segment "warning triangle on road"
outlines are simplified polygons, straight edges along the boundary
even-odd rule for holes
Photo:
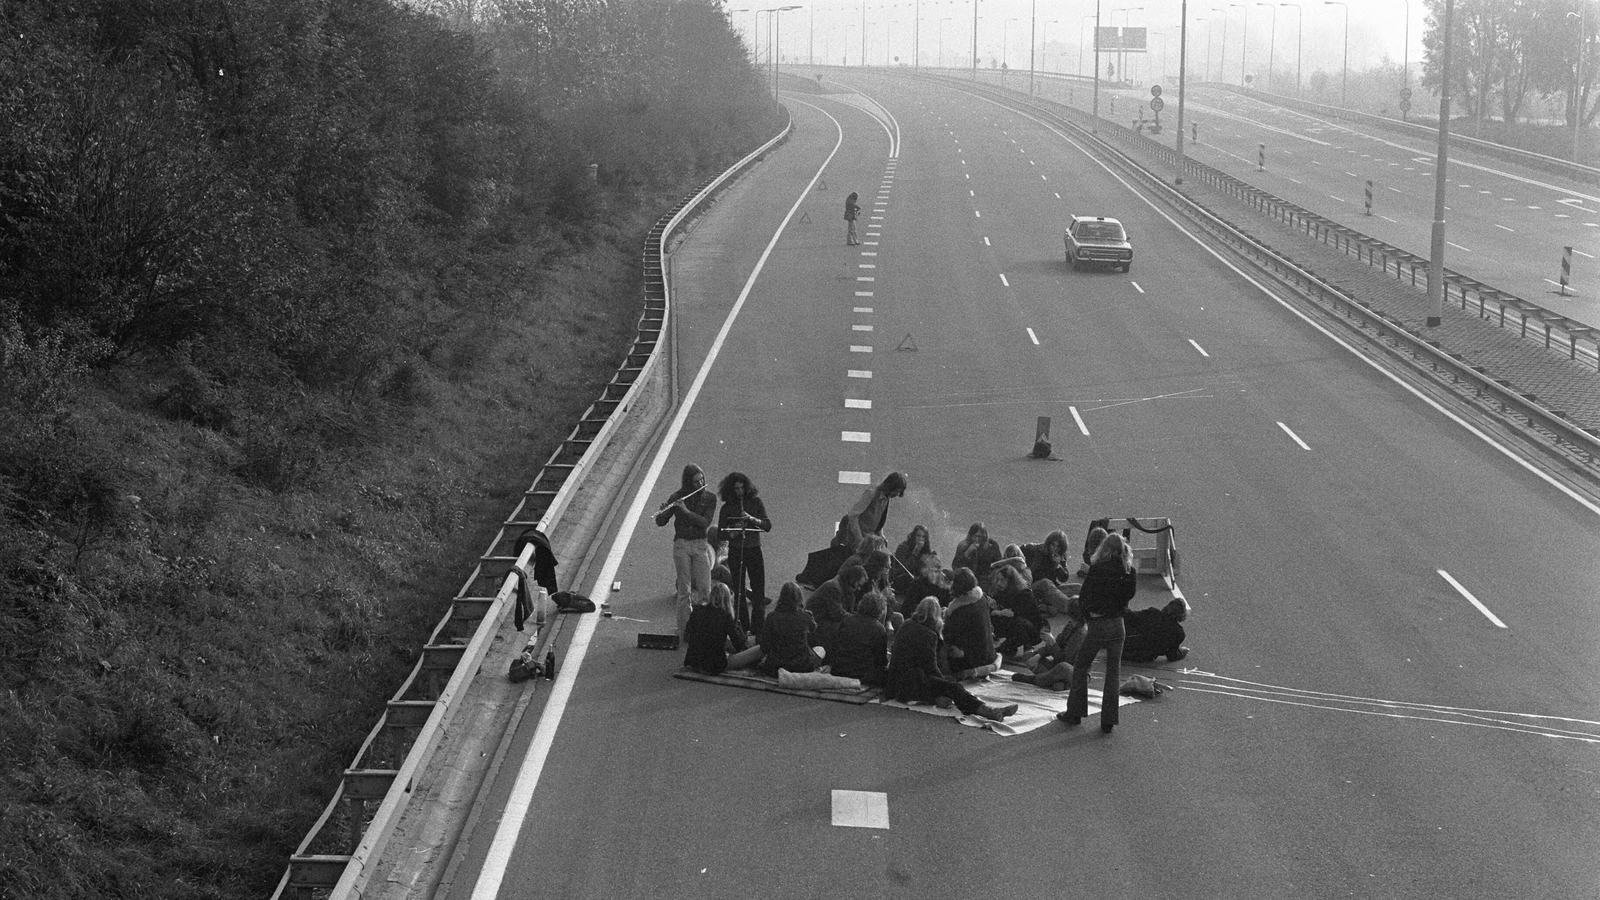
[[[914,352],[919,350],[910,333],[908,332],[896,348],[897,351],[910,352]]]
[[[802,212],[802,218],[795,224],[809,224],[810,222],[808,213]]]
[[[825,179],[819,179],[818,185],[815,190],[819,192],[828,190],[827,184]]]

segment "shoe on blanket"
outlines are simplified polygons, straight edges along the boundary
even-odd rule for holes
[[[1188,655],[1188,647],[1180,647],[1176,650],[1165,655],[1169,662],[1176,662],[1182,660]]]
[[[995,721],[1002,721],[1019,710],[1017,704],[1011,704],[1001,707],[994,707],[985,703],[973,713],[977,716]]]
[[[1069,726],[1075,726],[1081,724],[1082,716],[1072,714],[1066,711],[1063,711],[1056,714],[1056,719]]]
[[[954,702],[947,696],[937,696],[934,701],[935,708],[944,709],[950,709]]]
[[[1011,675],[1013,682],[1028,684],[1037,684],[1037,677],[1031,673],[1016,672]]]

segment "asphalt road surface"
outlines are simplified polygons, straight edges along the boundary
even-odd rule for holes
[[[1185,146],[1191,157],[1321,215],[1426,258],[1430,252],[1434,208],[1436,141],[1426,137],[1409,137],[1283,108],[1235,93],[1200,88],[1186,103],[1186,122],[1198,125],[1199,143]],[[1458,142],[1451,146],[1446,201],[1446,266],[1594,327],[1600,322],[1600,187],[1484,155]],[[1572,247],[1568,296],[1559,294],[1560,265],[1564,247]],[[1128,110],[1150,98],[1135,92],[1117,91],[1119,109]],[[1176,101],[1169,101],[1164,123],[1175,123]],[[1372,213],[1366,214],[1367,181],[1372,181]]]
[[[958,91],[856,74],[862,95],[786,95],[796,134],[717,204],[674,256],[684,411],[616,538],[612,620],[584,617],[542,721],[525,723],[493,793],[501,839],[472,850],[481,895],[514,898],[1596,897],[1600,892],[1600,624],[1597,508],[1556,489],[1302,319],[1186,235],[1143,197],[1058,132]],[[851,480],[907,471],[912,490],[892,507],[886,532],[896,544],[915,522],[927,524],[946,559],[970,522],[983,521],[1001,542],[1035,540],[1060,527],[1075,541],[1095,516],[1172,516],[1184,554],[1190,657],[1154,668],[1179,690],[1125,709],[1117,732],[1051,726],[1006,739],[935,717],[673,680],[679,654],[635,649],[637,631],[672,631],[671,532],[648,521],[692,460],[714,481],[733,468],[752,476],[776,525],[764,542],[773,597],[862,490]],[[1130,228],[1139,254],[1129,274],[1069,271],[1060,235],[1068,213],[1116,215]],[[834,824],[834,790],[870,792],[887,811],[886,828]],[[1028,460],[1036,416],[1051,416],[1058,462]],[[863,198],[862,246],[846,247],[841,205],[851,189]]]

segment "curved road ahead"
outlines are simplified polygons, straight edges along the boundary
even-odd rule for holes
[[[674,256],[684,411],[615,548],[616,619],[594,621],[587,646],[569,649],[541,727],[525,724],[483,816],[505,833],[498,850],[477,842],[451,896],[547,897],[590,898],[1356,897],[1593,897],[1600,883],[1600,688],[1592,674],[1600,664],[1600,509],[1557,490],[1312,326],[1203,247],[1061,133],[958,91],[858,73],[855,94],[786,95],[796,133],[714,208]],[[1058,527],[1075,540],[1091,517],[1171,515],[1184,551],[1191,656],[1159,673],[1179,690],[1126,709],[1114,735],[1053,725],[1007,739],[931,716],[676,681],[679,655],[634,648],[636,632],[672,630],[670,532],[647,521],[688,462],[752,475],[776,524],[766,547],[772,595],[861,491],[851,473],[909,472],[912,488],[888,519],[895,542],[917,521],[930,525],[945,559],[968,524],[981,519],[1001,541],[1036,540]],[[1060,228],[1069,212],[1118,215],[1141,251],[1130,275],[1068,271],[1061,258]],[[883,794],[888,829],[832,825],[832,790]],[[839,206],[853,188],[869,212],[861,247],[845,247]],[[1039,415],[1053,416],[1057,463],[1026,459]]]

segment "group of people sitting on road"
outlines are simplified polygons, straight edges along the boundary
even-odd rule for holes
[[[1129,612],[1138,581],[1125,535],[1092,527],[1080,554],[1074,554],[1063,531],[1053,531],[1038,543],[1000,545],[980,522],[972,525],[946,567],[924,525],[916,524],[892,552],[882,534],[891,500],[905,494],[906,476],[895,472],[874,487],[842,518],[829,550],[812,554],[806,572],[782,586],[769,614],[764,594],[764,573],[757,536],[772,526],[748,476],[734,471],[721,482],[722,515],[711,526],[714,497],[694,503],[704,492],[704,474],[690,466],[682,484],[657,515],[658,525],[678,520],[673,558],[706,562],[707,590],[699,594],[696,569],[679,567],[680,632],[687,645],[684,666],[709,674],[750,667],[765,674],[823,672],[882,688],[889,700],[956,706],[962,713],[1002,721],[1016,706],[990,707],[962,684],[997,673],[1008,658],[1019,668],[1012,680],[1068,693],[1068,708],[1057,718],[1074,725],[1087,713],[1088,669],[1097,653],[1106,653],[1106,685],[1119,684],[1119,663],[1184,659],[1186,603],[1178,598],[1163,606]],[[700,525],[704,554],[682,553],[685,520]],[[1109,732],[1117,722],[1115,702],[1102,709],[1102,730]],[[717,546],[726,540],[723,562]],[[1052,634],[1052,617],[1062,622]]]

